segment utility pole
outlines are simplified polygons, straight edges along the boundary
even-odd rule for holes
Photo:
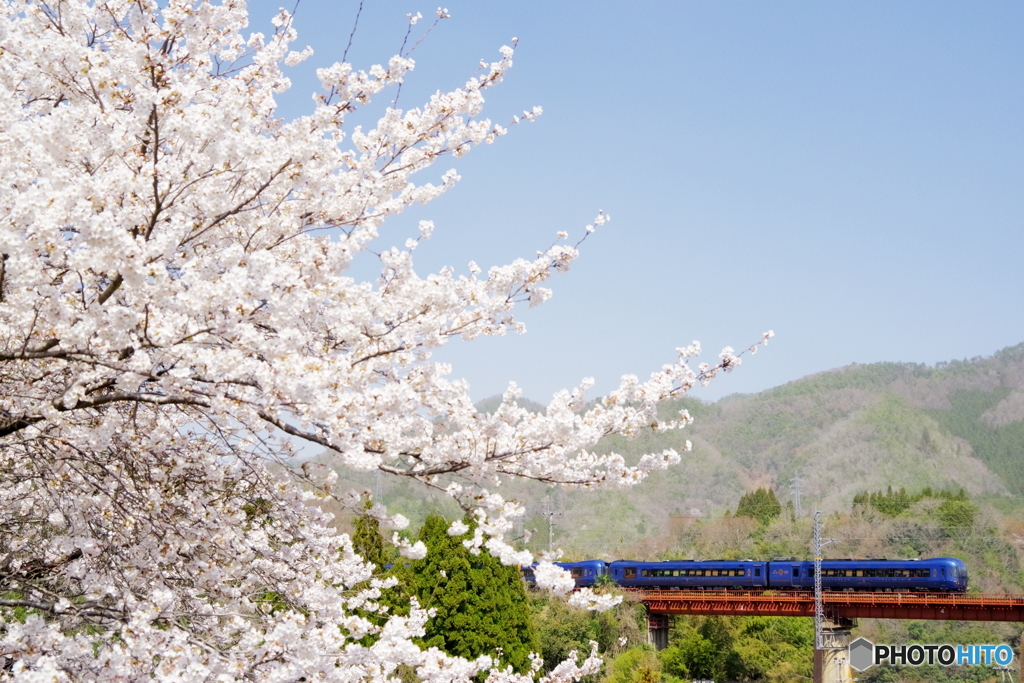
[[[549,530],[549,545],[548,550],[549,554],[553,552],[553,516],[561,514],[554,512],[553,508],[548,500],[546,500],[544,506],[544,510],[542,514],[548,518]]]
[[[821,576],[822,547],[820,511],[815,511],[814,515],[813,534],[814,576],[815,620],[815,648],[819,650],[824,649],[822,632],[824,617]]]
[[[826,619],[823,606],[821,571],[823,546],[832,542],[832,539],[822,539],[821,513],[817,509],[814,513],[813,536],[815,618],[814,683],[844,683],[855,680],[847,657],[843,656],[847,650],[850,639],[850,629],[855,624],[852,620],[833,617]]]
[[[796,518],[800,518],[801,514],[801,508],[800,495],[801,495],[799,474],[791,478],[791,488],[793,492],[794,512]]]

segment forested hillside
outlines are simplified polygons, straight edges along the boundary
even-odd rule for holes
[[[688,429],[660,434],[648,432],[630,440],[620,437],[604,441],[601,448],[629,455],[681,447],[688,438],[694,445],[679,466],[655,475],[643,486],[623,492],[579,493],[523,484],[513,493],[527,504],[528,515],[523,529],[535,531],[531,545],[543,549],[549,542],[585,556],[656,553],[696,522],[716,524],[719,543],[707,542],[701,550],[712,553],[730,543],[729,535],[742,534],[745,521],[720,519],[744,493],[769,487],[804,520],[816,508],[828,513],[850,513],[850,501],[861,491],[942,489],[963,490],[982,508],[1008,512],[1022,506],[1024,484],[1024,350],[1024,343],[982,358],[928,365],[905,363],[856,364],[804,378],[758,394],[730,396],[710,405],[690,398],[664,407],[666,414],[686,407],[696,420]],[[416,520],[444,501],[408,495],[403,485],[390,482],[380,492],[385,502]],[[373,490],[377,487],[374,478],[370,474],[349,484]],[[523,400],[525,406],[542,411],[541,405]],[[799,479],[799,502],[792,480]]]

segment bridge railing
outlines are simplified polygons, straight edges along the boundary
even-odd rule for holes
[[[958,619],[990,621],[1024,621],[1024,596],[1003,594],[924,593],[898,592],[824,592],[823,597],[824,606],[831,615],[851,618]],[[751,614],[789,616],[813,616],[814,594],[809,591],[737,591],[637,590],[651,612],[671,614]]]

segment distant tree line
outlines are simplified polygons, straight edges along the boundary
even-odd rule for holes
[[[908,493],[904,487],[894,491],[890,485],[886,492],[861,492],[854,496],[853,502],[854,510],[859,506],[866,506],[893,518],[904,513],[915,503],[928,499],[942,500],[935,512],[936,517],[947,527],[972,527],[978,508],[970,502],[966,491],[962,488],[955,492],[948,490],[934,490],[928,487],[915,494]]]

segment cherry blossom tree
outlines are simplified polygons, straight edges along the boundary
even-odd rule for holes
[[[416,175],[444,157],[456,157],[507,132],[480,115],[485,91],[499,83],[513,62],[510,46],[456,91],[436,94],[419,109],[383,108],[373,129],[345,126],[351,114],[400,84],[415,64],[406,52],[364,72],[342,62],[316,71],[323,87],[308,115],[286,122],[275,117],[276,97],[290,85],[282,70],[310,56],[290,49],[296,36],[286,11],[276,16],[274,35],[246,34],[247,14],[242,0],[0,0],[0,678],[30,681],[385,680],[404,664],[425,681],[465,680],[488,670],[493,683],[523,681],[496,657],[467,661],[413,645],[430,614],[418,607],[379,626],[357,615],[374,611],[383,585],[315,503],[328,496],[356,508],[359,498],[338,490],[334,468],[303,465],[292,458],[297,441],[329,448],[339,469],[376,470],[446,490],[479,520],[467,546],[487,549],[508,564],[533,560],[509,546],[505,537],[522,506],[491,491],[506,477],[590,488],[630,486],[681,457],[671,450],[632,462],[591,450],[606,435],[681,428],[690,417],[659,421],[655,408],[740,362],[729,348],[714,366],[689,367],[700,346],[690,345],[645,382],[627,376],[616,391],[587,408],[589,381],[555,396],[543,415],[520,409],[514,385],[491,415],[475,411],[465,383],[449,379],[449,367],[430,360],[432,350],[450,341],[523,330],[513,310],[548,299],[547,278],[570,267],[579,250],[564,234],[537,256],[483,272],[419,274],[413,267],[413,250],[434,228],[423,221],[417,238],[393,247],[380,232],[387,218],[446,192],[459,178],[450,170],[434,185]],[[372,247],[381,264],[376,283],[356,282],[348,273],[354,258]],[[595,669],[594,654],[582,663],[564,662],[546,679],[567,682]],[[544,563],[536,576],[564,593],[570,586],[563,573]],[[399,529],[405,520],[376,507],[377,517]],[[584,592],[576,602],[598,608],[608,601]],[[425,552],[395,537],[409,557]]]

